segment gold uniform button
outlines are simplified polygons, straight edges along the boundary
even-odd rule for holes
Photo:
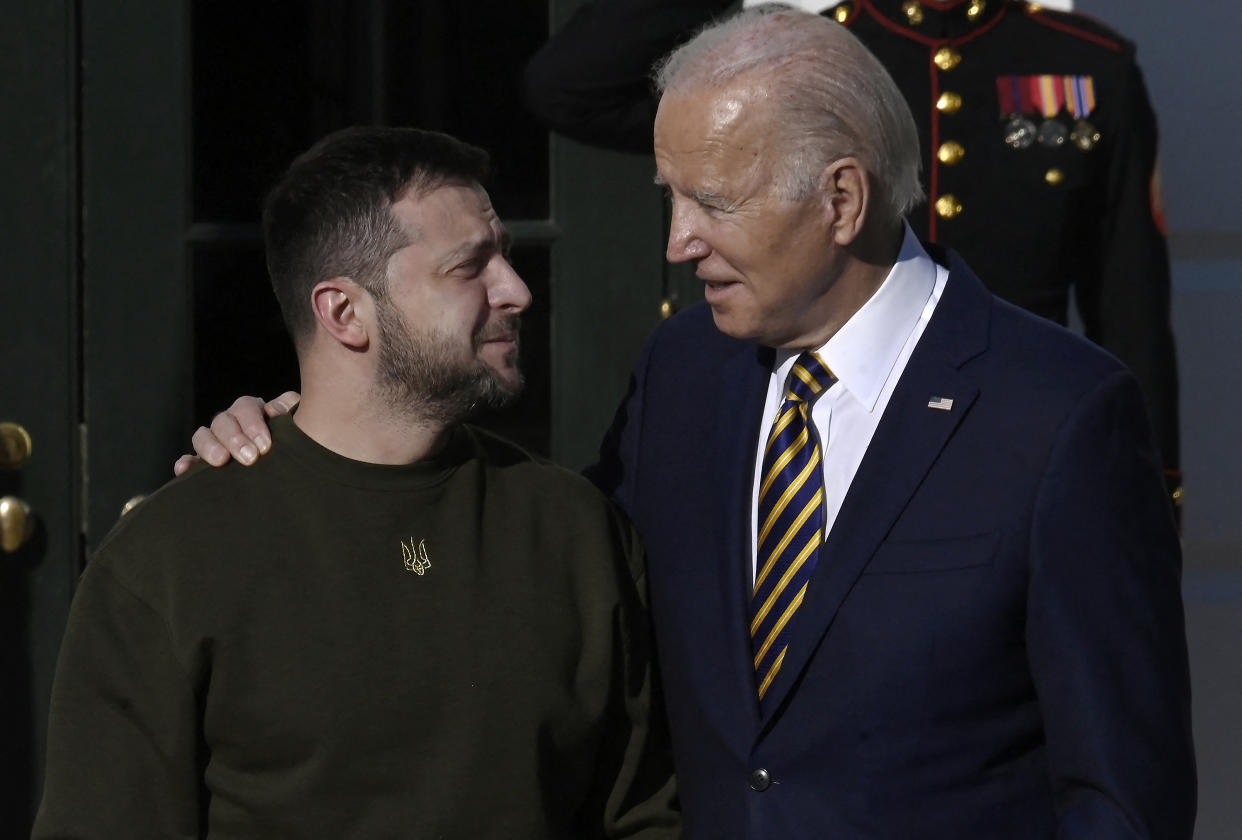
[[[933,57],[933,61],[938,68],[943,71],[950,71],[960,64],[962,60],[961,54],[949,47],[943,47],[937,50]]]
[[[676,307],[670,299],[666,299],[661,302],[659,309],[659,314],[661,319],[666,319],[672,316],[676,311]]]
[[[955,141],[947,141],[940,146],[937,152],[937,157],[940,162],[947,165],[954,165],[961,161],[965,154],[965,149],[961,144]]]
[[[839,5],[835,8],[833,13],[835,20],[843,25],[850,16],[852,10],[849,3]]]
[[[975,21],[986,10],[986,3],[982,0],[972,0],[966,12],[967,16],[970,21]]]
[[[935,203],[936,212],[942,218],[951,219],[959,215],[963,210],[963,206],[953,194],[946,194],[937,199]]]
[[[1064,179],[1064,173],[1058,168],[1055,167],[1048,170],[1045,174],[1045,181],[1050,185],[1054,186],[1060,184]]]
[[[949,114],[953,114],[961,109],[963,102],[962,96],[954,92],[950,92],[946,91],[940,95],[936,103],[937,110],[943,113]]]
[[[916,0],[912,0],[903,4],[902,9],[905,14],[910,25],[917,26],[923,22],[924,16],[921,3]]]

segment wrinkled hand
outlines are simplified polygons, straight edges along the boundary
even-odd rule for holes
[[[200,426],[191,437],[195,454],[184,454],[174,462],[174,475],[180,475],[200,459],[215,467],[223,466],[232,458],[246,465],[252,464],[270,449],[271,439],[266,419],[292,411],[301,398],[296,391],[288,391],[265,403],[257,397],[244,396],[239,398],[225,411],[216,415],[211,422],[210,428]]]

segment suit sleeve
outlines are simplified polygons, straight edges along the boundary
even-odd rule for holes
[[[200,837],[200,793],[196,701],[185,672],[175,656],[164,618],[128,591],[95,559],[88,568],[75,595],[58,661],[51,699],[44,791],[32,838],[82,838],[123,840],[135,837],[192,838]]]
[[[615,150],[650,153],[652,149],[652,132],[657,101],[651,80],[653,63],[691,36],[695,30],[734,4],[731,0],[588,0],[527,64],[522,80],[527,107],[551,129],[579,142]]]
[[[1077,301],[1088,337],[1105,347],[1129,366],[1136,375],[1146,396],[1169,489],[1180,486],[1178,384],[1170,310],[1170,267],[1157,186],[1157,124],[1139,68],[1132,59],[1125,65],[1117,93],[1121,115],[1107,142],[1111,143],[1105,216],[1101,223],[1099,285],[1085,284],[1077,290]]]
[[[1180,548],[1160,478],[1140,389],[1129,372],[1118,371],[1085,396],[1062,428],[1037,498],[1031,542],[1032,560],[1028,608],[1027,644],[1045,729],[1061,839],[1191,838],[1195,813],[1196,775],[1191,733],[1189,674],[1180,583]]]
[[[583,474],[632,519],[637,517],[635,491],[641,444],[641,435],[647,374],[651,366],[656,344],[662,333],[661,324],[648,339],[632,372],[626,394],[616,411],[613,420],[602,441],[597,461],[583,469]]]

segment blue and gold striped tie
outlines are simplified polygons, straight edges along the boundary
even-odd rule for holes
[[[784,400],[776,417],[764,452],[758,502],[758,528],[756,574],[752,597],[750,632],[760,703],[783,665],[792,619],[801,604],[814,571],[823,534],[824,489],[820,440],[810,417],[812,403],[837,381],[816,353],[800,354],[789,376]]]

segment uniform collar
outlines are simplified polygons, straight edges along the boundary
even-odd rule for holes
[[[943,3],[914,0],[848,0],[825,13],[847,23],[859,14],[867,13],[878,19],[884,26],[916,40],[938,42],[966,39],[987,28],[1003,14],[1007,6],[1012,5],[1011,0],[953,0]]]

